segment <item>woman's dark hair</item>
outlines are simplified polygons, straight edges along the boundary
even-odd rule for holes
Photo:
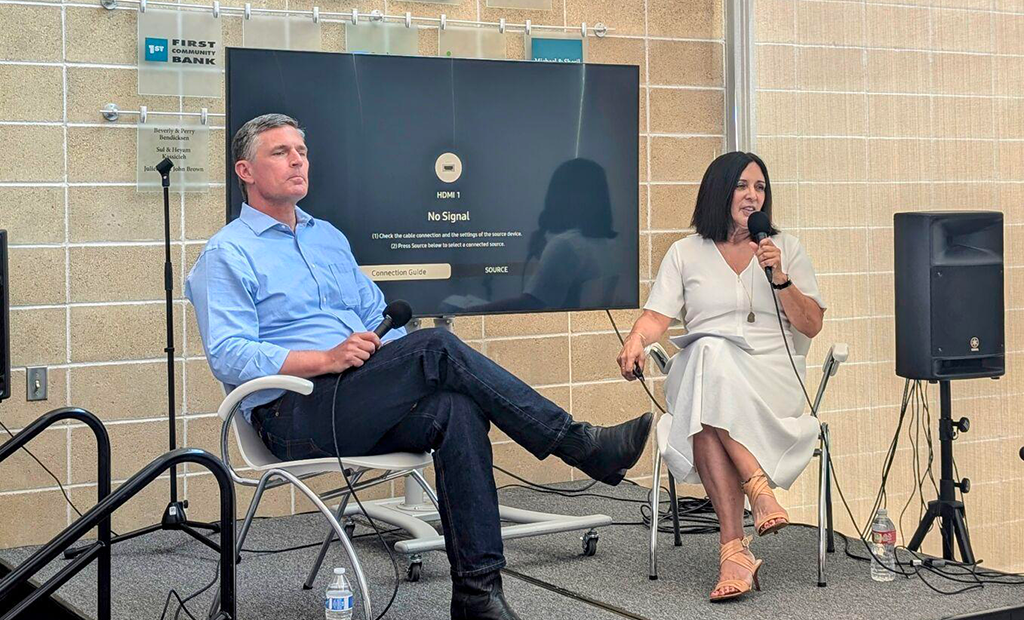
[[[701,237],[718,242],[726,241],[734,222],[731,213],[734,191],[744,169],[752,162],[757,164],[765,178],[765,198],[761,210],[772,222],[772,201],[771,186],[767,168],[763,161],[755,154],[736,151],[724,154],[715,159],[708,167],[702,179],[691,224]],[[779,233],[773,224],[771,228],[771,236]]]
[[[590,159],[574,158],[559,165],[551,178],[545,199],[544,208],[539,217],[538,229],[531,238],[529,256],[539,255],[543,248],[545,232],[558,233],[577,228],[585,238],[615,238],[618,234],[612,227],[613,223],[611,203],[607,177],[603,167]]]

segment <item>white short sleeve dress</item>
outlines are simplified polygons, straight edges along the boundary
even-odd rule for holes
[[[688,331],[666,379],[665,391],[669,410],[674,416],[664,461],[679,481],[700,483],[694,462],[692,437],[705,425],[724,429],[755,456],[773,485],[788,489],[811,459],[818,434],[818,423],[811,415],[804,415],[805,399],[786,353],[769,284],[755,257],[739,276],[733,271],[713,241],[694,235],[675,241],[664,258],[645,308],[682,322]],[[810,259],[796,237],[783,232],[771,238],[780,249],[783,270],[799,290],[825,309]],[[792,328],[783,309],[782,320],[786,338],[802,377],[806,374],[805,358],[807,339]],[[751,310],[756,320],[747,322]]]

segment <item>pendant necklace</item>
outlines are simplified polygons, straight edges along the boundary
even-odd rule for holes
[[[749,291],[743,283],[739,274],[737,274],[737,280],[743,289],[746,296],[747,296],[749,305],[749,311],[746,320],[749,323],[754,323],[756,318],[754,313],[752,299],[753,277],[751,283],[751,290]]]

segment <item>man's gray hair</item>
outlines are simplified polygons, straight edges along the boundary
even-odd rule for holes
[[[233,160],[236,162],[240,160],[252,160],[256,153],[260,134],[269,130],[285,126],[290,126],[298,130],[301,136],[305,139],[305,133],[296,120],[289,116],[278,113],[269,113],[254,118],[245,123],[235,134],[232,140],[231,147]],[[238,180],[244,200],[248,201],[248,196],[246,184],[240,177]]]

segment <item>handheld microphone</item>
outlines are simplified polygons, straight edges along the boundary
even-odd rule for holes
[[[396,300],[389,303],[383,311],[383,321],[373,331],[380,339],[392,329],[396,329],[405,326],[412,317],[412,311],[410,306],[405,300]]]
[[[770,236],[771,228],[771,224],[767,215],[761,211],[756,211],[750,215],[747,221],[747,227],[752,237],[758,244],[762,241]],[[773,281],[772,276],[772,267],[765,267],[765,272],[770,284]]]

